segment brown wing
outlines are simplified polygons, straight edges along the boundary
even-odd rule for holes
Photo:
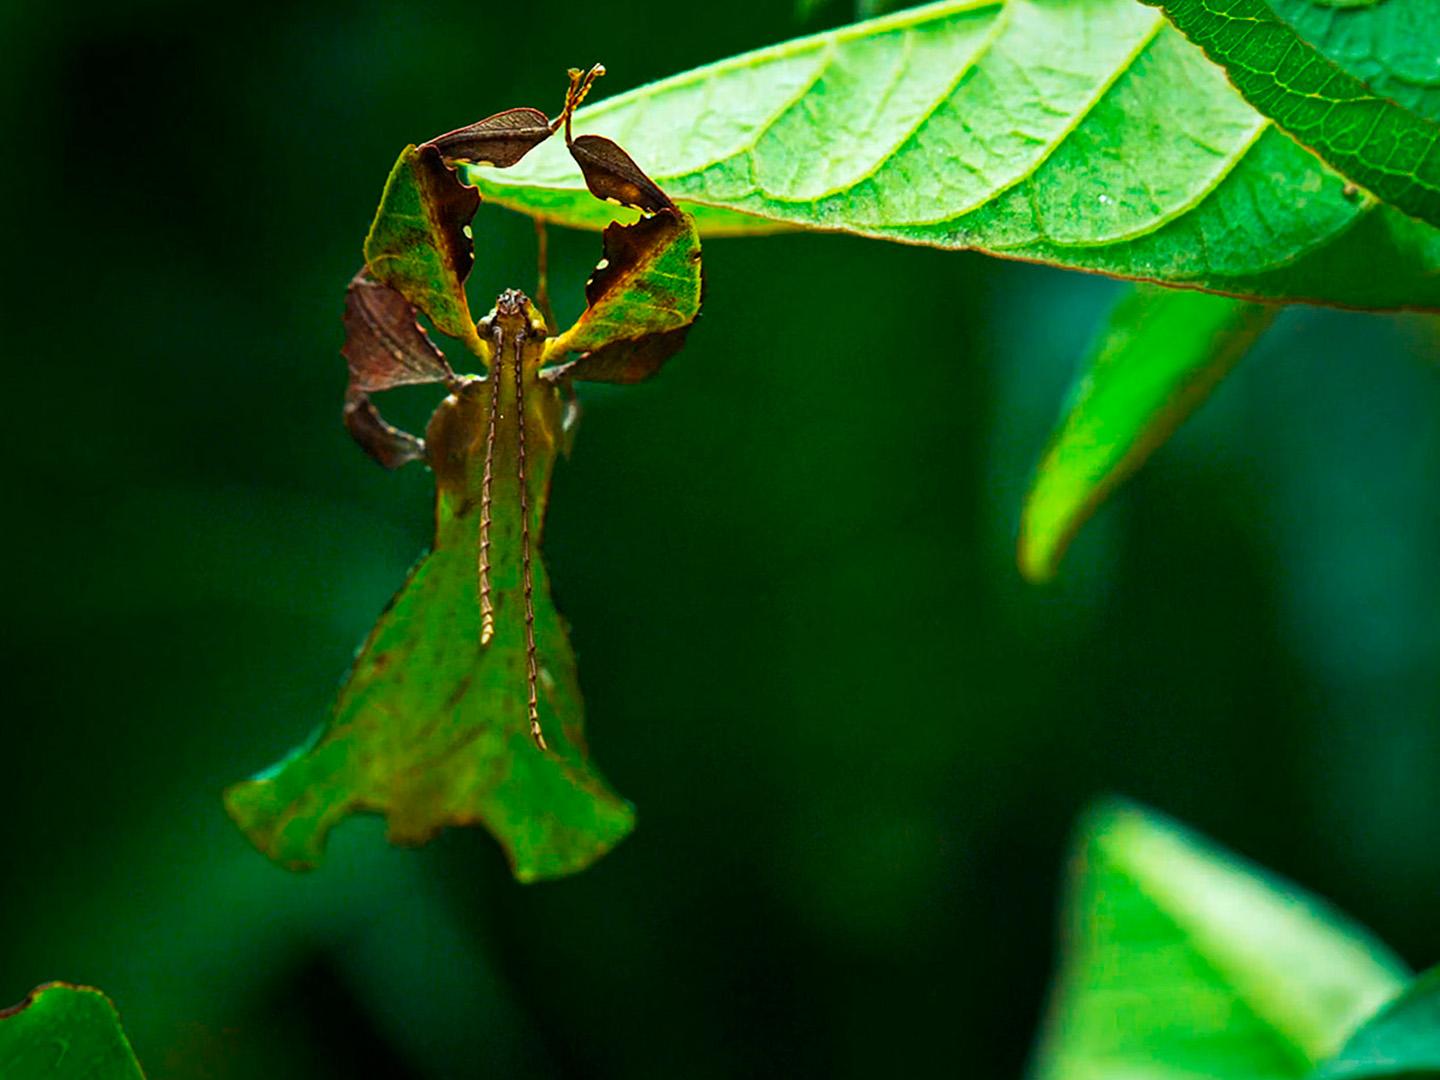
[[[349,365],[351,387],[364,392],[374,392],[401,385],[443,382],[455,378],[450,365],[416,320],[416,309],[398,292],[374,280],[363,268],[351,281],[347,291],[344,321],[346,336],[342,351]]]
[[[437,137],[430,142],[448,162],[461,162],[505,168],[515,165],[532,149],[548,138],[554,130],[545,114],[536,109],[523,107],[507,110]]]

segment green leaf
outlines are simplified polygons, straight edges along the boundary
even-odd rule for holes
[[[319,862],[328,830],[351,812],[385,813],[392,843],[422,844],[444,825],[484,824],[504,848],[518,879],[528,881],[575,872],[604,854],[633,828],[633,809],[613,792],[587,759],[582,732],[583,710],[573,654],[541,560],[533,561],[534,634],[537,652],[538,714],[551,747],[545,752],[532,745],[528,713],[520,475],[525,477],[529,537],[541,536],[554,460],[563,437],[561,391],[538,376],[544,322],[533,313],[533,356],[527,361],[524,411],[517,408],[511,379],[464,379],[431,418],[425,442],[438,485],[434,550],[421,561],[367,639],[328,720],[311,741],[274,767],[226,791],[227,810],[259,850],[286,867],[305,870]],[[477,565],[485,506],[493,506],[488,565],[496,618],[493,639],[483,641]],[[491,389],[500,386],[493,440],[488,438]],[[516,435],[521,414],[525,425],[524,472]],[[492,490],[486,495],[487,446],[491,447]]]
[[[1348,188],[1345,180],[1250,107],[1216,67],[1157,11],[1130,0],[949,0],[722,61],[600,102],[575,114],[575,126],[614,137],[696,220],[703,235],[733,235],[789,229],[819,229],[1032,260],[1119,276],[1279,301],[1310,300],[1373,308],[1440,308],[1440,233]],[[561,147],[551,142],[504,173],[471,166],[463,171],[492,201],[565,224],[599,228],[614,217],[613,209],[590,200]]]
[[[681,347],[700,310],[703,288],[700,241],[690,216],[671,210],[663,210],[631,225],[611,224],[604,232],[604,257],[586,286],[587,307],[574,325],[547,345],[546,361],[557,359],[572,351],[582,355],[558,370],[556,377],[628,383],[649,377]]]
[[[1308,42],[1264,0],[1144,0],[1162,8],[1174,24],[1228,72],[1236,87],[1256,108],[1346,176],[1407,213],[1433,225],[1440,225],[1440,124],[1380,95]],[[1429,27],[1432,48],[1440,52],[1440,29]]]
[[[1343,1043],[1357,1025],[1400,989],[1408,975],[1401,963],[1365,931],[1302,891],[1214,848],[1194,834],[1151,812],[1118,804],[1091,813],[1081,830],[1068,903],[1061,966],[1034,1071],[1038,1080],[1194,1080],[1199,1077],[1262,1080],[1302,1077]]]
[[[1120,301],[1094,344],[1086,369],[1072,390],[1065,417],[1041,460],[1022,515],[1018,551],[1020,569],[1033,582],[1051,579],[1074,533],[1114,488],[1137,469],[1201,403],[1274,319],[1275,307],[1208,294],[1138,286]]]
[[[1336,1056],[1323,1063],[1313,1076],[1313,1080],[1369,1080],[1374,1077],[1392,1080],[1433,1080],[1440,1077],[1440,968],[1434,968],[1418,978],[1396,999],[1383,1008],[1354,1034]]]
[[[423,147],[407,146],[400,154],[388,178],[363,250],[369,272],[427,315],[443,333],[466,343],[478,356],[488,355],[476,336],[463,285],[474,261],[468,226],[479,204],[479,193],[461,182],[443,161],[438,150],[429,144]]]
[[[112,1002],[99,990],[55,981],[36,988],[21,1004],[0,1011],[0,1076],[7,1080],[144,1080]]]
[[[1305,40],[1379,94],[1431,120],[1440,120],[1440,28],[1436,22],[1437,9],[1425,0],[1268,0],[1271,9]]]

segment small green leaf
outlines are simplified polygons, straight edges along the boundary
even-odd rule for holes
[[[575,324],[547,346],[546,361],[558,360],[570,351],[582,355],[556,371],[556,377],[626,383],[647,379],[681,347],[700,310],[703,287],[700,243],[693,221],[680,211],[664,210],[628,226],[613,222],[604,232],[604,258],[586,286],[587,307]]]
[[[143,1080],[143,1074],[120,1023],[115,1007],[101,991],[88,987],[56,982],[37,987],[17,1006],[0,1010],[0,1076],[7,1080]]]
[[[1222,852],[1160,815],[1122,805],[1102,808],[1089,816],[1079,837],[1066,915],[1061,966],[1034,1071],[1035,1080],[1194,1080],[1198,1077],[1279,1080],[1305,1077],[1316,1063],[1337,1049],[1361,1021],[1399,990],[1408,976],[1402,964],[1365,931],[1302,891]]]
[[[1228,72],[1235,85],[1252,105],[1346,176],[1407,213],[1433,225],[1440,225],[1440,124],[1383,97],[1310,44],[1264,0],[1144,0],[1163,9],[1174,24]],[[1434,47],[1440,50],[1440,32],[1431,24]]]
[[[721,61],[600,102],[575,114],[574,123],[617,140],[695,218],[702,235],[743,235],[787,229],[818,229],[1042,262],[1258,299],[1315,301],[1361,307],[1440,309],[1440,232],[1347,188],[1346,180],[1255,112],[1214,65],[1157,11],[1130,0],[947,0]],[[561,146],[552,139],[511,170],[462,169],[494,202],[563,224],[600,228],[614,218],[614,210],[592,200]]]
[[[465,342],[478,355],[486,355],[476,336],[463,285],[473,263],[472,245],[467,229],[479,204],[479,192],[460,181],[454,172],[445,165],[438,150],[428,143],[425,147],[406,146],[392,168],[363,250],[367,268],[375,279],[401,294],[409,303],[428,316],[442,333]]]
[[[1096,341],[1085,370],[1071,392],[1064,420],[1053,436],[1039,466],[1022,514],[1018,550],[1020,569],[1033,582],[1051,579],[1073,535],[1110,492],[1136,469],[1192,413],[1274,319],[1274,307],[1202,293],[1138,286],[1119,302]]]
[[[1353,1035],[1337,1055],[1323,1063],[1313,1075],[1312,1080],[1434,1080],[1440,1077],[1440,968],[1434,968],[1419,977],[1396,999],[1385,1006]]]

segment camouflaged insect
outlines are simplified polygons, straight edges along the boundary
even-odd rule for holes
[[[435,539],[364,643],[328,719],[304,746],[270,769],[226,791],[228,811],[260,851],[291,869],[316,865],[329,829],[353,811],[384,813],[392,843],[422,843],[446,825],[484,824],[506,850],[517,878],[531,880],[574,872],[602,855],[633,828],[633,808],[612,790],[588,760],[575,662],[539,551],[552,470],[578,415],[572,384],[579,381],[633,382],[650,377],[680,348],[701,307],[700,243],[692,220],[610,139],[571,133],[572,115],[603,68],[572,72],[564,109],[554,121],[529,107],[508,110],[402,151],[391,172],[364,247],[365,262],[346,294],[344,355],[350,367],[344,421],[359,445],[387,469],[423,460],[436,478]],[[586,286],[586,309],[574,325],[557,335],[541,302],[507,289],[478,323],[471,318],[463,287],[473,261],[469,224],[481,199],[455,172],[459,163],[509,167],[563,128],[566,144],[595,196],[641,211],[634,224],[612,223],[603,233],[604,258]],[[421,439],[385,423],[370,396],[399,385],[441,383],[447,392]],[[478,362],[484,374],[461,374],[418,322],[419,313]]]

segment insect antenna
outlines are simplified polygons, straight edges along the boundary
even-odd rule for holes
[[[522,330],[516,334],[515,355],[515,374],[517,425],[517,449],[521,535],[523,587],[527,669],[528,713],[532,738],[542,751],[548,748],[542,732],[538,714],[538,677],[534,625],[533,582],[526,469],[526,416],[524,400],[524,365],[521,355],[526,333]]]
[[[499,378],[503,354],[503,329],[497,324],[491,329],[495,345],[489,378],[490,395],[482,489],[478,571],[481,621],[480,643],[487,646],[494,636],[495,622],[490,576],[491,564],[491,528],[493,507],[492,496],[493,464],[499,415]]]

